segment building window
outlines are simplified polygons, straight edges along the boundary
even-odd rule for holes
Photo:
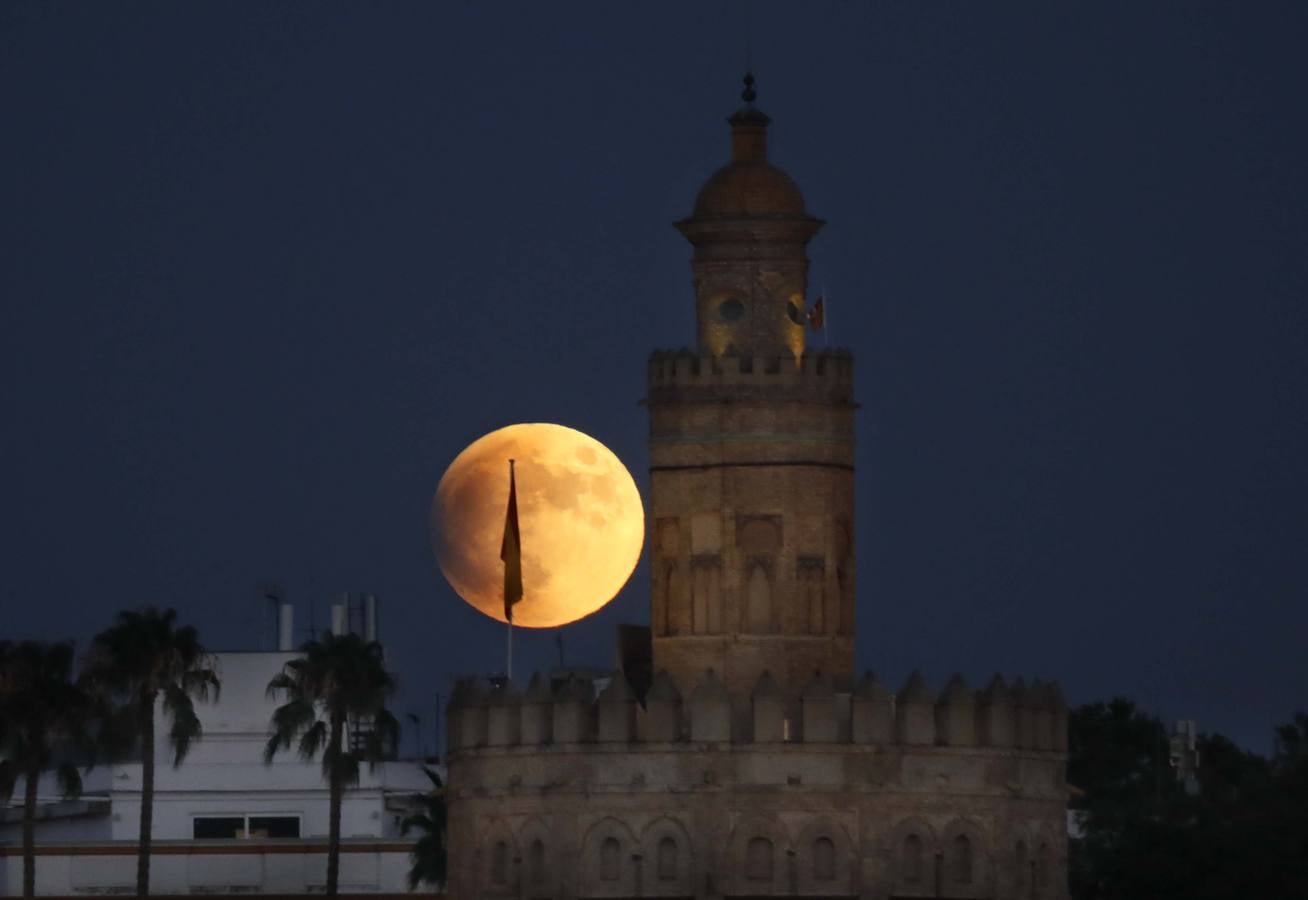
[[[773,877],[773,843],[765,837],[755,837],[749,841],[746,852],[745,873],[748,879],[758,881],[771,881]]]
[[[951,876],[955,882],[962,884],[970,884],[973,880],[973,856],[970,840],[964,835],[959,835],[954,838],[951,847],[951,863],[950,868]]]
[[[620,877],[620,861],[621,849],[619,841],[615,838],[609,836],[601,843],[600,862],[600,878],[604,881],[617,881]]]
[[[826,837],[820,837],[814,843],[814,879],[819,880],[831,880],[835,878],[835,850],[833,841]]]
[[[660,841],[658,846],[657,867],[657,877],[663,881],[671,881],[676,879],[677,873],[677,844],[673,838],[665,836]]]
[[[921,838],[914,833],[905,839],[902,854],[902,864],[903,880],[909,882],[917,882],[922,880],[923,874],[923,844]]]
[[[1030,895],[1029,883],[1031,879],[1031,866],[1027,846],[1024,841],[1019,841],[1016,846],[1015,853],[1015,881],[1018,897],[1025,897]]]
[[[206,816],[193,818],[193,838],[199,840],[218,839],[275,838],[300,838],[300,817],[296,815],[265,816],[239,815],[235,816]]]
[[[498,841],[493,848],[491,863],[491,882],[496,885],[506,885],[508,880],[508,844],[503,841]]]
[[[1033,896],[1046,896],[1051,880],[1051,851],[1049,845],[1042,843],[1039,848],[1037,856],[1037,862],[1033,879],[1032,890]]]

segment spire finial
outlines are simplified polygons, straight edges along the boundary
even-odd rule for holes
[[[755,79],[751,71],[747,71],[743,79],[744,87],[741,96],[747,106],[752,106],[756,98],[756,92],[754,88]]]

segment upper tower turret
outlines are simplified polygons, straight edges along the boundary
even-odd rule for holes
[[[703,184],[690,217],[676,224],[693,246],[699,352],[654,353],[650,361],[646,403],[650,419],[650,562],[653,665],[685,685],[695,684],[712,668],[733,697],[748,697],[765,671],[795,704],[817,670],[838,685],[852,686],[854,625],[854,417],[852,357],[842,350],[805,351],[806,245],[823,223],[807,213],[799,187],[767,158],[768,117],[754,107],[753,76],[746,77],[743,107],[731,117],[732,159]],[[743,734],[752,726],[746,714],[732,728]]]
[[[696,294],[698,346],[702,354],[756,357],[800,356],[804,349],[804,319],[807,267],[806,245],[824,223],[806,212],[803,196],[794,181],[767,158],[767,134],[770,118],[755,107],[754,77],[747,73],[742,98],[745,104],[728,119],[732,137],[732,160],[709,177],[699,192],[692,215],[676,225],[694,247],[693,269]]]

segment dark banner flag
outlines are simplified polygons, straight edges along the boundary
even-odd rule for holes
[[[506,619],[512,623],[512,606],[521,600],[523,592],[521,568],[521,545],[516,495],[516,484],[514,468],[514,460],[510,460],[510,490],[500,557],[504,563],[504,610]]]

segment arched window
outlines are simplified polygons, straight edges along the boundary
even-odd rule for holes
[[[917,882],[922,880],[923,876],[924,850],[921,838],[915,834],[910,834],[904,841],[902,852],[902,866],[903,880],[909,882]]]
[[[761,564],[757,564],[752,569],[748,577],[746,588],[747,631],[756,634],[770,633],[772,628],[771,587],[765,569]]]
[[[539,839],[535,839],[530,846],[528,858],[528,875],[531,885],[542,886],[546,879],[546,869],[545,848],[543,842]]]
[[[835,878],[835,849],[833,841],[826,837],[820,837],[815,841],[813,850],[814,878],[818,880],[831,880]]]
[[[964,835],[957,835],[951,843],[950,873],[953,880],[961,884],[970,884],[973,880],[973,856],[971,843],[968,837]]]
[[[659,880],[666,881],[675,880],[677,875],[677,845],[675,840],[668,835],[659,840],[657,858],[657,876]]]
[[[693,564],[691,589],[692,599],[692,631],[697,634],[716,633],[721,632],[721,608],[720,591],[721,569],[717,556],[698,560]]]
[[[758,881],[771,881],[773,877],[773,846],[770,839],[763,837],[754,837],[747,843],[745,866],[745,874],[748,879]]]
[[[508,844],[503,841],[497,841],[493,848],[491,862],[491,882],[496,885],[506,885],[508,880]]]
[[[620,861],[621,849],[619,841],[615,838],[609,837],[602,842],[600,850],[600,879],[606,881],[617,881],[620,877]]]

